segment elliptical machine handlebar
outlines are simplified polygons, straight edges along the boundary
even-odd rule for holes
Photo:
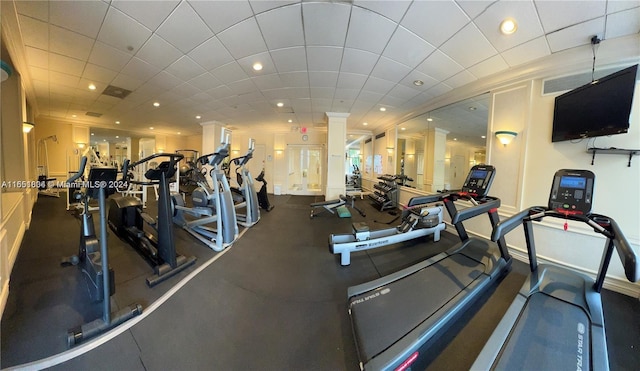
[[[130,163],[129,165],[131,168],[135,168],[136,166],[149,161],[156,158],[161,157],[169,157],[170,159],[170,167],[174,167],[176,162],[180,161],[184,158],[184,154],[174,153],[155,153],[140,160],[134,163]]]
[[[75,181],[81,177],[84,173],[87,161],[87,157],[82,155],[78,171],[74,175],[67,179],[67,183],[71,183]]]

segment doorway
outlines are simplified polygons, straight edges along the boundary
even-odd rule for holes
[[[290,145],[288,148],[288,190],[290,194],[297,195],[323,195],[323,184],[322,180],[323,168],[324,149],[322,146],[306,145]]]

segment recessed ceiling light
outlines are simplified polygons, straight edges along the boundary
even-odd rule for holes
[[[277,107],[282,107],[285,105],[281,102],[278,102],[277,105]]]
[[[481,136],[482,139],[486,139],[486,136],[484,135]]]
[[[263,69],[263,67],[261,63],[258,62],[253,65],[253,69],[256,71],[259,71]]]
[[[91,136],[94,136],[95,134],[96,133],[91,133]]]
[[[195,118],[197,119],[201,119],[201,116],[200,115],[196,115]]]
[[[294,120],[290,119],[289,118],[288,123],[292,123],[293,121]]]
[[[91,90],[95,90],[96,88],[96,86],[92,83],[90,84],[89,84],[88,88]]]
[[[429,122],[432,122],[433,120],[433,118],[429,118],[431,117],[427,118],[428,123]]]
[[[366,126],[369,124],[367,122],[362,122],[364,123],[361,125]]]
[[[515,33],[517,30],[517,24],[515,20],[511,18],[506,18],[501,22],[500,26],[500,30],[503,34],[508,35]]]
[[[154,130],[154,127],[149,127],[150,130]]]
[[[473,106],[472,106],[470,107],[469,108],[470,111],[475,111],[477,108]]]
[[[383,112],[387,110],[386,109],[385,107],[380,107],[379,110]]]
[[[421,80],[416,80],[412,83],[417,86],[421,86],[425,83]]]
[[[120,121],[114,121],[116,122],[114,123],[119,125],[120,123]]]
[[[73,119],[74,118],[78,116],[75,114],[72,115]]]
[[[160,103],[159,102],[155,102],[154,101],[153,106],[158,107],[160,106]]]
[[[178,135],[181,135],[181,132],[177,132]]]
[[[403,131],[407,129],[404,127],[401,128],[402,132]]]
[[[114,137],[117,139],[119,139],[119,136]]]
[[[454,141],[457,141],[457,138],[453,138]]]

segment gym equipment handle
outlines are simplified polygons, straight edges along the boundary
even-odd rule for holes
[[[75,174],[71,177],[67,179],[67,183],[71,183],[73,182],[82,176],[83,176],[85,169],[87,161],[87,157],[82,155],[79,168],[77,173]]]
[[[171,165],[175,164],[176,160],[179,161],[183,159],[184,155],[183,154],[169,153],[157,153],[146,157],[136,162],[129,165],[129,166],[134,167],[138,165],[159,157],[169,157],[171,162]]]

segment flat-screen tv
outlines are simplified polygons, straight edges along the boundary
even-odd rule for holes
[[[552,142],[556,142],[583,138],[626,133],[629,127],[629,122],[638,66],[637,64],[570,91],[555,98],[555,103],[552,136]]]

